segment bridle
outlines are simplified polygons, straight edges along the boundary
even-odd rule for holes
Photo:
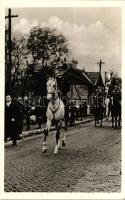
[[[55,114],[58,110],[60,106],[60,99],[57,95],[57,98],[55,100],[59,98],[59,103],[58,107],[54,110],[49,106],[49,108],[51,111],[53,115],[54,120],[55,122]]]
[[[47,94],[52,95],[52,98],[50,100],[52,103],[53,105],[54,103],[57,99],[59,99],[59,103],[57,108],[54,110],[49,106],[49,108],[51,111],[53,115],[54,120],[55,118],[55,114],[58,110],[60,106],[60,99],[58,95],[58,91],[56,96],[56,90],[54,94],[54,92],[50,92]]]

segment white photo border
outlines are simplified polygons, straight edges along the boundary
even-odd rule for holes
[[[124,90],[125,82],[125,68],[124,70],[125,64],[125,2],[123,1],[99,1],[67,0],[57,0],[59,1],[49,0],[2,0],[0,2],[0,53],[0,79],[2,84],[0,84],[0,139],[0,174],[1,172],[0,179],[0,199],[87,199],[85,200],[92,199],[116,199],[120,200],[121,199],[125,199],[125,144],[125,136],[124,130],[125,122],[124,124],[125,114],[125,110],[124,106],[125,98],[125,88]],[[4,70],[5,66],[4,65],[5,61],[4,54],[5,38],[4,40],[5,20],[5,8],[14,8],[21,7],[74,7],[120,7],[122,11],[122,68],[121,66],[122,74],[122,103],[123,101],[122,108],[122,122],[123,120],[122,127],[122,181],[121,192],[119,193],[78,193],[80,192],[74,193],[75,192],[69,193],[61,193],[63,192],[57,193],[52,193],[36,192],[32,193],[30,192],[26,193],[22,192],[18,193],[19,192],[4,192],[4,133],[4,83],[5,77]]]

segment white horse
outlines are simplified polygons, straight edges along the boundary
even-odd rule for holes
[[[64,116],[65,112],[64,105],[61,99],[59,98],[58,93],[57,87],[57,83],[56,79],[52,78],[49,78],[47,82],[47,98],[49,101],[46,114],[47,116],[47,120],[46,127],[44,131],[44,139],[42,147],[43,154],[44,153],[47,151],[47,144],[46,139],[48,135],[48,133],[52,124],[53,121],[56,126],[57,131],[56,134],[56,143],[54,151],[54,154],[57,154],[59,149],[60,149],[60,130]],[[63,130],[62,146],[65,146],[65,135]]]

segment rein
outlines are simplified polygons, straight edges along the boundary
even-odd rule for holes
[[[53,106],[48,105],[50,106],[48,107],[52,113],[53,115],[54,121],[55,119],[55,114],[58,110],[60,106],[60,100],[59,95],[58,97],[57,87],[57,83],[55,79],[55,85],[56,87],[52,89],[55,89],[55,91],[50,92],[52,91],[48,92],[48,95],[51,95],[50,101],[52,105]],[[54,108],[52,106],[56,107],[56,106],[58,107],[54,110],[53,111]],[[55,101],[59,98],[59,102],[58,104],[58,100],[57,102]],[[51,84],[51,83],[50,81],[49,87]],[[49,80],[51,81],[51,79]]]

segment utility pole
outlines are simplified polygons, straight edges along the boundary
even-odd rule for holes
[[[99,65],[99,72],[101,75],[101,70],[102,64],[105,64],[101,59],[100,60],[97,64]]]
[[[12,50],[11,34],[11,28],[12,30],[11,23],[11,19],[15,17],[18,17],[18,15],[11,15],[11,10],[9,7],[8,12],[8,16],[5,16],[5,19],[8,19],[8,43],[9,57],[9,61],[8,59],[9,63],[7,63],[7,90],[10,95],[11,93],[11,76],[12,62],[11,54]]]
[[[106,83],[107,79],[106,81],[107,77],[107,72],[105,70],[105,85],[106,87]]]

